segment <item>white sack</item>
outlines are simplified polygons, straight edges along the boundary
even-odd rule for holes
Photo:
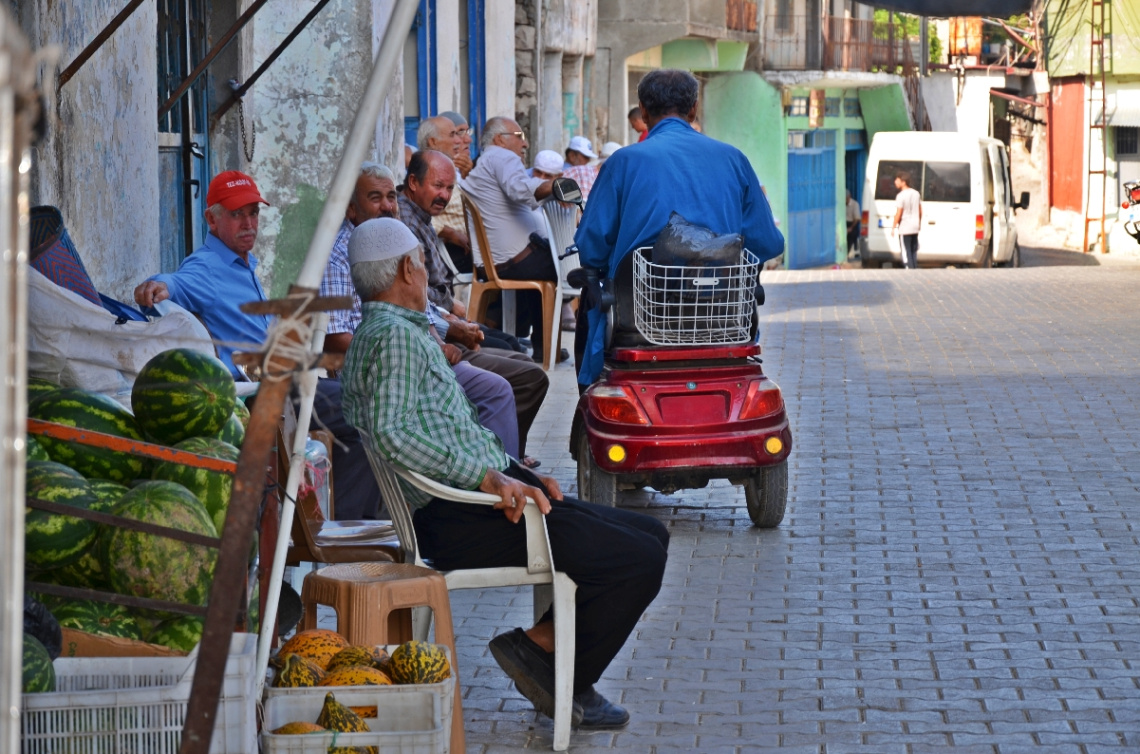
[[[195,316],[170,301],[161,302],[155,308],[164,315],[149,322],[129,321],[118,325],[115,315],[72,292],[56,285],[34,269],[28,268],[28,375],[51,381],[64,387],[76,387],[106,394],[129,407],[131,389],[138,373],[148,360],[165,349],[188,348],[215,356],[215,350],[208,332]]]

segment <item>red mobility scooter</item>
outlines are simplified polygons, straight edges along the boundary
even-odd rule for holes
[[[599,379],[581,394],[571,429],[570,450],[577,463],[578,491],[582,499],[613,506],[621,491],[649,487],[665,493],[705,487],[711,479],[724,479],[744,487],[747,509],[753,524],[764,529],[779,526],[785,513],[792,436],[780,388],[763,373],[757,336],[757,307],[764,297],[758,281],[761,262],[745,249],[737,264],[716,267],[655,264],[649,247],[636,249],[624,259],[614,280],[589,279],[590,272],[583,269],[576,279],[598,292],[606,319],[605,367]]]

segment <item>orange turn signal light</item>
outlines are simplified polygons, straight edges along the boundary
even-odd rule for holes
[[[590,404],[597,416],[606,421],[616,423],[646,425],[650,423],[645,413],[628,387],[620,386],[599,386],[590,391]]]
[[[757,419],[775,415],[784,410],[784,404],[780,390],[774,382],[767,379],[751,381],[739,414],[740,420]]]

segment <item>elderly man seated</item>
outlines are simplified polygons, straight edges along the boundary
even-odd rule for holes
[[[482,347],[510,336],[467,321],[446,311],[441,316],[444,321],[435,323],[447,339],[459,344],[463,360],[503,376],[513,387],[518,411],[519,454],[527,468],[537,467],[541,462],[525,454],[528,433],[547,392],[549,381],[542,369],[522,353],[499,349],[489,349]],[[443,304],[438,291],[447,289],[447,281],[439,277],[443,265],[437,263],[444,253],[442,243],[429,221],[449,199],[453,184],[454,167],[447,156],[438,151],[416,152],[410,163],[407,179],[398,197],[399,216],[423,246],[429,274],[429,298],[438,307]]]
[[[432,226],[444,244],[448,255],[457,271],[461,273],[470,273],[473,269],[471,246],[467,235],[460,192],[454,190],[448,204],[431,221]],[[416,134],[419,152],[437,151],[449,156],[455,165],[455,183],[462,179],[459,159],[467,157],[466,146],[469,141],[466,125],[460,127],[444,114],[422,121]],[[467,161],[468,171],[471,167],[469,157]]]
[[[565,153],[566,161],[563,173],[564,177],[572,179],[577,183],[582,193],[584,200],[588,200],[589,195],[598,174],[599,166],[590,164],[591,160],[595,160],[598,156],[593,151],[591,142],[585,136],[573,136]]]
[[[239,380],[245,375],[233,364],[232,357],[236,344],[247,343],[253,348],[265,342],[271,321],[269,316],[246,314],[239,309],[242,303],[267,299],[256,274],[257,258],[252,253],[258,234],[260,204],[268,204],[260,194],[252,178],[237,171],[225,171],[212,180],[207,191],[205,217],[209,230],[201,247],[184,260],[175,273],[152,276],[137,287],[134,294],[137,303],[144,308],[167,298],[197,315],[217,342],[219,356]],[[327,428],[336,436],[332,460],[335,482],[336,518],[346,520],[377,518],[380,500],[379,492],[356,430],[345,422],[341,412],[341,387],[337,380],[323,379],[318,382],[311,429]]]
[[[628,712],[606,700],[594,687],[660,589],[667,556],[668,532],[658,520],[632,511],[600,506],[563,496],[555,479],[539,476],[510,461],[495,435],[480,426],[437,345],[431,340],[425,315],[427,275],[421,245],[410,231],[385,217],[359,225],[350,237],[348,254],[354,284],[363,301],[363,318],[348,350],[344,371],[347,416],[385,460],[451,486],[486,491],[502,498],[493,508],[438,499],[405,485],[405,494],[414,511],[413,522],[423,555],[443,570],[525,565],[525,526],[518,525],[527,496],[544,512],[555,564],[578,584],[573,722],[585,728],[616,728],[628,724]],[[493,657],[540,713],[554,716],[553,621],[549,611],[535,626],[497,635],[489,644]]]
[[[464,192],[474,203],[482,215],[492,258],[499,277],[512,280],[559,280],[559,272],[554,263],[549,243],[533,211],[541,201],[551,195],[552,181],[528,176],[522,159],[527,143],[526,136],[516,122],[506,117],[494,117],[487,122],[481,140],[482,154],[476,166],[460,184]],[[517,320],[520,337],[533,332],[534,357],[540,364],[543,360],[543,316],[540,294],[536,291],[522,291],[517,294],[518,309]]]

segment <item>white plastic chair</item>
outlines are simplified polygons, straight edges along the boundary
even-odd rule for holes
[[[577,252],[563,260],[559,258],[567,248],[573,245],[579,217],[579,207],[551,199],[543,203],[542,210],[547,230],[547,237],[550,243],[555,268],[559,270],[559,284],[556,288],[555,307],[555,316],[560,317],[564,300],[580,296],[580,291],[567,284],[567,273],[580,266]],[[547,354],[547,370],[554,368],[556,353]],[[551,351],[557,351],[561,346],[561,326],[559,321],[558,347]]]
[[[565,751],[569,744],[573,698],[573,684],[575,649],[576,584],[566,573],[555,572],[545,518],[529,498],[523,512],[527,541],[527,566],[442,571],[449,590],[534,585],[534,617],[537,622],[553,600],[555,640],[555,705],[553,751]],[[405,498],[399,479],[433,496],[459,502],[494,506],[500,500],[497,496],[481,492],[455,489],[429,479],[415,472],[393,466],[383,459],[373,450],[374,444],[370,437],[361,432],[364,447],[405,554],[405,562],[427,567],[420,555],[412,520],[412,511]],[[430,622],[430,611],[417,611],[413,617],[413,632],[417,639],[426,640]]]

